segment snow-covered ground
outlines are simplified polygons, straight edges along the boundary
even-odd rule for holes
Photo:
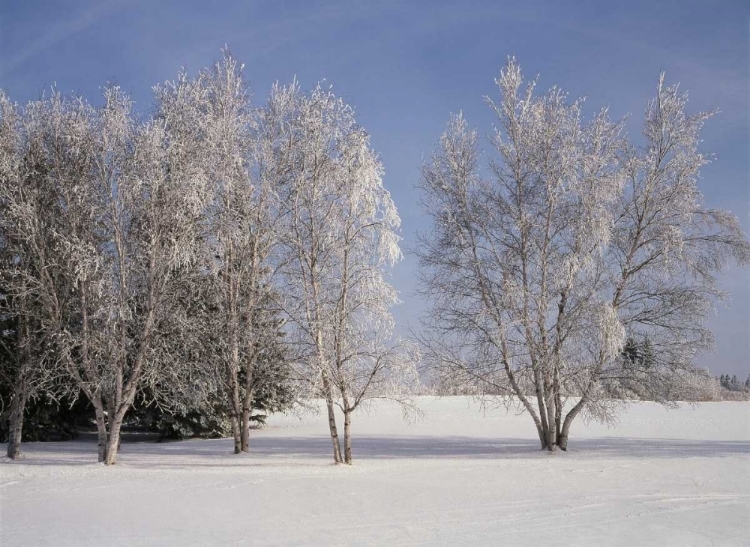
[[[266,429],[253,432],[251,455],[233,456],[231,440],[123,444],[116,467],[106,468],[95,463],[95,446],[92,442],[26,443],[24,461],[0,463],[0,545],[370,545],[750,545],[750,403],[711,403],[669,411],[647,402],[629,407],[616,428],[580,422],[574,425],[569,452],[552,455],[539,451],[530,417],[493,409],[483,414],[476,403],[466,398],[422,398],[418,401],[426,416],[420,423],[404,423],[397,407],[383,402],[354,417],[354,467],[333,466],[324,415],[272,416]]]

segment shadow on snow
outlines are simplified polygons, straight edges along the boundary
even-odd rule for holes
[[[324,436],[319,437],[259,437],[251,440],[251,453],[239,456],[232,455],[232,439],[200,440],[156,443],[152,442],[123,443],[119,460],[128,467],[261,466],[289,465],[293,459],[313,459],[305,464],[328,463],[332,457],[331,440]],[[355,460],[377,459],[489,459],[548,458],[551,454],[540,450],[538,442],[532,439],[499,438],[495,439],[455,436],[383,436],[353,437],[353,449]],[[590,459],[626,457],[652,458],[726,457],[741,454],[750,454],[750,442],[730,441],[659,439],[605,437],[592,439],[572,439],[567,453],[560,456]],[[27,456],[22,462],[31,465],[90,465],[92,461],[81,457],[90,454],[92,459],[96,458],[96,442],[85,439],[58,443],[31,443],[24,445]],[[169,461],[176,457],[180,461]]]

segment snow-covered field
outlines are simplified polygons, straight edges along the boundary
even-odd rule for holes
[[[252,455],[233,456],[231,440],[123,444],[117,467],[106,468],[95,463],[95,446],[92,442],[26,443],[24,461],[0,463],[0,545],[309,545],[750,545],[750,403],[710,403],[671,411],[647,403],[630,406],[617,428],[578,422],[572,430],[570,451],[553,455],[538,451],[535,431],[528,416],[494,410],[482,413],[476,403],[466,398],[419,399],[425,418],[417,424],[404,423],[398,408],[383,402],[354,417],[354,467],[333,466],[324,415],[273,416],[266,429],[253,432]]]

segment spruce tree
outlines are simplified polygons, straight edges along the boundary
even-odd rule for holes
[[[655,361],[655,356],[653,350],[652,344],[649,338],[645,337],[643,344],[641,357],[642,359],[642,367],[645,369],[650,369],[654,367]]]

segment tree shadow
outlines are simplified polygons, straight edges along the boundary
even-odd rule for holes
[[[661,458],[722,457],[727,457],[739,455],[750,455],[750,441],[698,440],[672,439],[653,439],[614,437],[604,437],[592,439],[571,440],[570,452],[584,454],[590,451],[593,456],[602,458],[617,457]]]
[[[723,457],[750,455],[750,441],[705,441],[670,439],[650,439],[609,437],[571,440],[568,452],[554,455],[540,449],[537,440],[514,438],[484,438],[457,436],[383,436],[353,437],[353,451],[355,460],[445,460],[453,459],[488,460],[543,458],[555,457],[593,459],[622,458],[657,459]],[[331,463],[332,455],[331,439],[323,435],[319,437],[258,437],[251,439],[251,454],[233,455],[232,439],[194,440],[175,442],[123,442],[119,460],[128,467],[145,468],[210,467],[265,467],[306,466]],[[32,443],[26,446],[27,458],[22,462],[29,465],[89,465],[96,462],[96,440],[84,439],[59,443]]]
[[[363,458],[386,459],[498,459],[540,457],[550,457],[549,453],[540,449],[539,443],[536,439],[504,438],[495,439],[457,436],[436,437],[432,436],[368,436],[352,438],[354,455]],[[742,454],[750,455],[750,442],[736,441],[704,441],[669,439],[649,439],[608,437],[592,439],[571,440],[568,451],[560,454],[599,458],[622,457],[658,458],[693,457],[724,457]],[[257,456],[289,456],[310,457],[331,452],[331,440],[326,438],[264,438],[257,441],[252,448]]]

